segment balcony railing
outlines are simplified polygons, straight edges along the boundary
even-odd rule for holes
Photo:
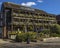
[[[17,22],[14,22],[11,24],[15,25],[19,25],[21,23]]]

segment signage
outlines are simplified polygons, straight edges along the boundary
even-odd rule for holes
[[[35,11],[35,9],[27,7],[20,7],[20,9],[32,11]]]

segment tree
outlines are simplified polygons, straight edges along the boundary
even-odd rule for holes
[[[57,24],[51,27],[50,28],[51,33],[53,33],[60,34],[60,25]]]

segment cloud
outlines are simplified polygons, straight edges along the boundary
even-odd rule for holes
[[[28,2],[26,3],[21,3],[21,5],[31,7],[29,6],[36,5],[36,3],[34,2]]]
[[[38,2],[42,3],[43,1],[44,0],[39,0],[36,2]]]

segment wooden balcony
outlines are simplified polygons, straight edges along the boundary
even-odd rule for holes
[[[17,22],[14,22],[11,24],[15,25],[19,25],[21,23]]]

